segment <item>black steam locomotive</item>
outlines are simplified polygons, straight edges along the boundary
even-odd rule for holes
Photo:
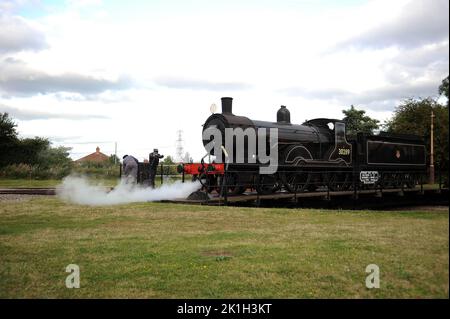
[[[246,117],[234,115],[232,109],[232,98],[225,96],[222,100],[222,113],[213,114],[204,122],[203,131],[213,127],[221,131],[222,141],[213,141],[213,136],[203,135],[205,148],[210,142],[219,143],[225,159],[224,164],[214,163],[206,163],[202,160],[201,164],[186,164],[184,168],[186,172],[194,175],[194,179],[199,179],[208,191],[219,190],[225,186],[228,193],[239,194],[250,188],[256,189],[259,194],[267,194],[283,189],[289,192],[313,191],[325,187],[332,191],[344,191],[353,187],[370,188],[381,186],[385,188],[415,187],[426,171],[426,150],[423,138],[419,136],[390,134],[382,132],[377,135],[358,133],[354,136],[347,136],[345,123],[339,120],[323,118],[310,120],[300,125],[291,123],[289,110],[283,105],[277,112],[277,122],[272,122],[252,120]],[[265,165],[260,161],[257,153],[252,150],[248,153],[248,139],[244,140],[244,160],[240,162],[236,160],[236,149],[227,149],[225,141],[226,129],[235,129],[240,128],[244,131],[249,128],[254,130],[276,128],[278,132],[277,148],[278,166],[274,174],[260,174],[260,168]],[[264,142],[268,151],[271,146],[268,139]],[[213,156],[218,147],[209,151],[209,156]]]

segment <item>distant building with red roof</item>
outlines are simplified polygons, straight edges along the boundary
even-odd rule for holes
[[[109,156],[108,156],[105,154],[100,152],[100,149],[97,145],[96,150],[96,152],[83,157],[75,161],[75,162],[79,163],[84,162],[104,162],[109,160]]]

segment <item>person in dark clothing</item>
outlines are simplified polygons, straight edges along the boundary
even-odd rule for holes
[[[138,168],[138,160],[134,157],[129,155],[125,155],[124,157],[123,155],[123,176],[125,180],[126,183],[133,184],[137,182]]]
[[[153,188],[155,188],[155,181],[156,171],[159,164],[159,160],[164,157],[164,156],[158,153],[158,149],[154,149],[154,151],[153,152],[149,154],[149,163],[150,169],[149,178],[150,186]]]

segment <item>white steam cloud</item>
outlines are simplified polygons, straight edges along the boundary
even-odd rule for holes
[[[137,185],[131,185],[121,181],[113,190],[109,191],[103,186],[90,185],[86,178],[80,177],[68,176],[63,180],[62,184],[57,187],[56,193],[62,200],[78,204],[97,206],[100,205],[112,205],[136,202],[143,202],[165,200],[169,200],[181,198],[185,198],[191,193],[201,188],[199,182],[176,182],[172,184],[167,184],[155,189],[142,187]]]

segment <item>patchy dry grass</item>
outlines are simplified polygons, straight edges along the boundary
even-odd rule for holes
[[[146,203],[105,207],[92,207],[66,204],[55,198],[44,197],[23,201],[0,201],[0,298],[27,297],[75,297],[202,298],[317,298],[397,298],[448,298],[449,274],[449,228],[448,211],[420,212],[385,212],[234,208],[193,206],[153,203]],[[65,289],[65,266],[72,263],[79,264],[81,271],[81,289]],[[373,262],[381,268],[381,288],[369,290],[365,286],[365,267]]]

